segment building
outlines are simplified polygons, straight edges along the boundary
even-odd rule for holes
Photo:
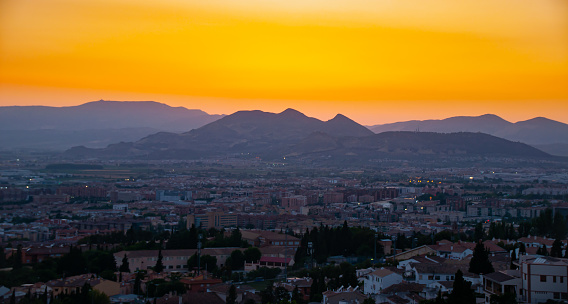
[[[294,265],[294,261],[293,257],[268,257],[262,256],[260,260],[250,263],[245,263],[245,271],[250,271],[257,270],[262,267],[273,268],[279,268],[283,270],[287,267],[290,267]]]
[[[568,259],[523,255],[519,260],[521,275],[521,298],[517,301],[535,304],[549,300],[568,300]]]
[[[210,212],[203,214],[193,214],[187,215],[187,229],[190,229],[193,225],[196,227],[202,227],[203,229],[207,229],[214,228],[218,229],[226,227],[237,227],[238,223],[237,218],[237,214],[221,212]]]
[[[382,290],[394,284],[402,283],[403,279],[403,276],[388,269],[380,268],[366,275],[363,280],[364,286],[363,290],[365,294],[380,294]]]
[[[121,251],[114,254],[115,261],[118,268],[122,264],[122,260],[126,254],[129,264],[130,272],[149,269],[155,266],[158,258],[159,250],[141,250],[137,251]],[[191,256],[197,253],[197,249],[173,249],[171,250],[162,250],[162,262],[164,266],[164,272],[170,272],[175,271],[184,272],[188,272],[188,261]],[[209,255],[217,258],[217,266],[222,267],[233,250],[245,250],[242,248],[235,248],[229,247],[227,248],[206,248],[201,250],[201,255]]]
[[[307,197],[302,195],[293,195],[295,196],[283,197],[282,200],[282,204],[281,202],[282,207],[288,210],[294,210],[299,211],[301,207],[303,207],[307,205]]]
[[[256,230],[242,230],[241,232],[243,241],[244,240],[251,245],[256,247],[275,246],[284,246],[296,249],[300,246],[300,239],[296,237],[290,235],[268,231]],[[295,250],[290,250],[291,255],[295,254]]]
[[[521,296],[521,281],[520,272],[517,270],[510,270],[508,271],[502,271],[490,273],[483,276],[483,286],[485,297],[485,303],[489,304],[491,299],[491,295],[499,296],[507,293],[515,295],[518,300]]]

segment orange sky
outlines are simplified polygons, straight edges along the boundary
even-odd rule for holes
[[[568,123],[568,0],[275,0],[97,0],[87,1],[65,0],[0,0],[0,105],[75,105],[94,100],[154,100],[172,105],[203,109],[208,112],[229,114],[241,109],[258,109],[275,112],[291,107],[318,118],[328,119],[341,112],[362,124],[375,124],[405,120],[494,113],[512,121],[542,116]]]

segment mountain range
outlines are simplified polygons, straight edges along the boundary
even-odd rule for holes
[[[513,123],[505,120],[498,116],[490,114],[478,116],[463,116],[455,117],[439,120],[417,120],[370,126],[369,129],[376,133],[391,131],[416,131],[445,133],[460,132],[480,132],[492,135],[513,141],[522,142],[531,145],[549,153],[556,155],[568,156],[568,125],[563,123],[542,117],[538,117],[524,121]]]
[[[119,157],[161,159],[191,159],[234,156],[245,157],[255,157],[275,161],[287,159],[317,162],[332,162],[336,164],[367,164],[381,158],[398,159],[443,159],[497,157],[539,159],[548,159],[550,155],[526,144],[514,142],[483,133],[462,132],[445,134],[441,133],[400,131],[375,134],[365,127],[340,114],[327,121],[323,121],[309,117],[293,109],[288,109],[278,114],[259,111],[240,111],[198,128],[181,134],[165,132],[156,133],[135,142],[114,144],[102,149],[91,149],[83,147],[75,147],[65,152],[64,157],[79,158],[93,157],[104,158],[115,158]]]
[[[273,159],[284,157],[317,157],[367,155],[365,157],[408,155],[483,155],[482,151],[458,142],[476,141],[487,142],[488,138],[484,133],[509,140],[492,144],[501,147],[499,152],[485,146],[488,155],[518,155],[510,141],[527,143],[553,155],[568,155],[568,125],[544,118],[536,118],[522,122],[512,123],[491,114],[474,117],[455,117],[439,120],[411,121],[365,127],[340,114],[328,121],[322,121],[305,115],[293,109],[288,109],[279,114],[259,111],[240,111],[230,115],[210,115],[200,110],[191,110],[150,101],[138,102],[101,101],[70,107],[48,107],[40,106],[18,107],[0,107],[0,140],[2,149],[19,148],[49,149],[62,151],[74,147],[62,155],[70,156],[117,157],[192,158],[241,154]],[[520,151],[533,157],[542,152],[523,147]],[[434,133],[457,133],[460,135]],[[467,133],[480,133],[475,136]]]
[[[79,145],[102,148],[110,144],[122,141],[136,141],[148,135],[162,131],[173,132],[184,132],[205,125],[224,116],[222,115],[210,115],[200,110],[192,110],[181,107],[171,107],[165,104],[149,101],[125,102],[100,100],[76,106],[62,107],[32,106],[16,106],[0,107],[0,140],[3,148],[30,148],[56,150],[63,150]]]

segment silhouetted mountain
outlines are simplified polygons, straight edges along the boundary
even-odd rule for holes
[[[293,109],[288,109],[279,114],[259,111],[240,111],[199,128],[180,134],[162,132],[148,136],[134,143],[127,149],[118,153],[117,156],[126,156],[147,155],[154,158],[164,158],[166,154],[170,157],[189,156],[209,156],[235,154],[243,153],[267,156],[274,155],[281,155],[281,150],[298,142],[314,132],[321,132],[335,136],[351,136],[356,137],[373,135],[370,130],[341,115],[337,116],[329,121],[322,121],[307,116]],[[108,149],[112,150],[116,148],[113,144],[106,149],[93,150],[83,149],[70,149],[66,155],[82,155],[86,156],[107,155]]]
[[[160,103],[149,101],[132,102],[108,101],[101,101],[86,103],[78,106],[62,107],[30,106],[20,106],[0,107],[0,140],[4,143],[3,148],[35,148],[66,149],[72,146],[85,145],[92,147],[104,147],[109,144],[124,141],[134,141],[146,136],[160,131],[183,132],[197,128],[223,117],[222,115],[210,115],[200,110],[191,110],[181,107],[173,107]]]
[[[541,117],[534,118],[529,120],[512,123],[494,115],[487,114],[475,117],[453,117],[441,120],[432,120],[400,122],[389,124],[371,126],[369,129],[376,133],[391,131],[416,131],[449,133],[458,132],[482,132],[513,141],[518,141],[535,146],[550,145],[568,143],[568,125],[560,122]]]
[[[462,116],[454,117],[441,120],[425,120],[421,121],[417,120],[379,125],[370,126],[369,129],[376,133],[391,131],[418,131],[443,133],[464,132],[480,132],[490,134],[509,126],[511,123],[495,115],[489,114],[475,117]]]
[[[187,159],[243,155],[274,160],[286,158],[309,160],[332,159],[338,163],[351,162],[368,163],[374,159],[385,158],[403,159],[469,157],[546,158],[551,156],[528,145],[481,133],[464,132],[448,134],[425,132],[387,132],[375,134],[341,114],[326,122],[308,117],[297,111],[289,109],[279,114],[257,111],[243,111],[232,114],[200,128],[181,134],[159,132],[134,143],[123,143],[110,146],[104,149],[88,149],[77,147],[65,152],[68,157],[146,157],[154,159],[172,158]]]

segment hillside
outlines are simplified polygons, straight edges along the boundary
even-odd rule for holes
[[[488,157],[523,158],[549,158],[548,154],[528,145],[503,139],[482,133],[462,132],[449,134],[429,132],[386,132],[375,134],[341,114],[328,121],[321,121],[291,109],[278,114],[259,111],[240,111],[197,129],[181,134],[163,132],[154,134],[132,143],[123,143],[111,145],[104,149],[87,149],[83,147],[76,147],[64,153],[68,157],[141,157],[155,159],[188,159],[218,157],[257,157],[268,160],[301,159],[312,161],[325,158],[334,158],[339,162],[349,162],[353,160],[364,163],[379,158],[409,159],[430,158],[455,158]]]
[[[517,141],[525,143],[557,155],[568,156],[564,151],[566,150],[557,148],[568,143],[568,125],[560,122],[541,117],[531,119],[514,123],[509,122],[495,115],[488,114],[480,116],[474,117],[461,116],[438,120],[410,121],[371,126],[368,128],[376,133],[380,133],[390,131],[414,131],[447,133],[464,132],[482,132],[513,141]]]
[[[4,143],[2,148],[25,148],[63,150],[73,146],[82,145],[101,148],[113,143],[124,141],[136,141],[148,135],[162,131],[175,132],[184,132],[197,128],[221,118],[223,115],[210,115],[200,110],[191,110],[181,107],[173,107],[160,103],[149,101],[105,101],[101,100],[76,106],[64,107],[29,106],[18,106],[0,107],[0,140]]]

